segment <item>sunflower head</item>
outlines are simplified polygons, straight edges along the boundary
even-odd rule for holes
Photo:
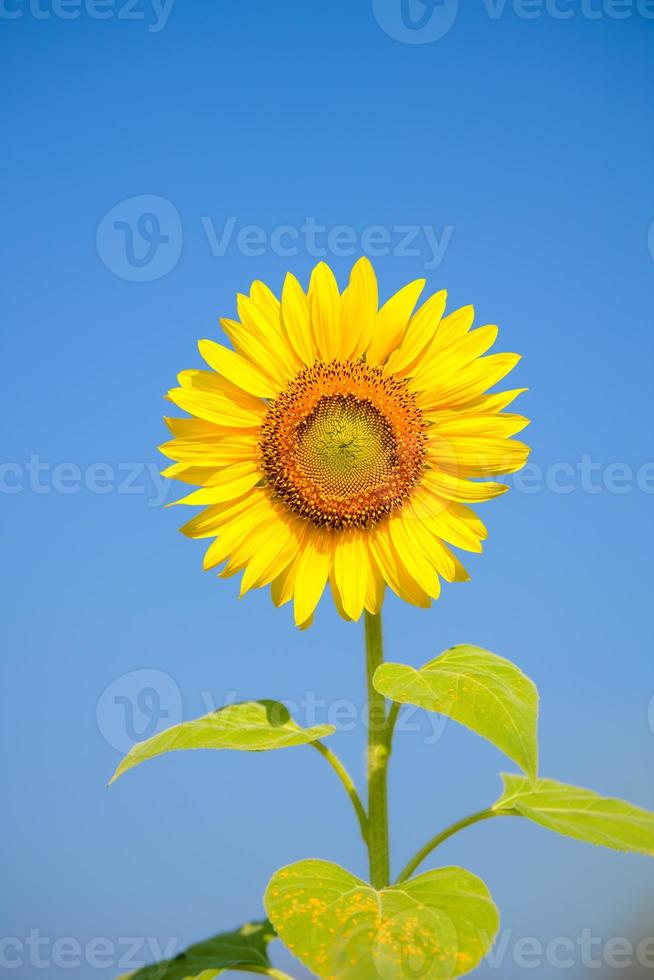
[[[410,603],[427,607],[440,594],[440,580],[461,581],[469,577],[449,546],[480,552],[486,529],[467,504],[491,499],[508,488],[487,478],[516,471],[527,461],[528,447],[511,438],[527,424],[525,417],[503,412],[521,390],[487,394],[519,361],[517,354],[486,354],[498,335],[495,325],[472,329],[474,310],[469,306],[445,316],[445,292],[436,293],[415,310],[425,280],[409,283],[379,308],[376,277],[368,260],[360,259],[342,294],[329,267],[322,262],[314,269],[307,293],[289,273],[280,300],[263,284],[255,281],[248,296],[238,296],[238,320],[221,320],[231,348],[206,339],[199,348],[210,370],[184,371],[168,397],[190,417],[166,420],[174,438],[160,449],[175,462],[164,474],[200,487],[178,503],[205,506],[183,529],[188,536],[210,538],[204,567],[219,567],[223,576],[243,571],[242,592],[269,584],[278,606],[293,599],[297,625],[308,625],[328,580],[339,612],[350,620],[380,609],[386,585]]]
[[[294,512],[311,520],[315,526],[336,529],[351,527],[366,528],[379,521],[402,503],[421,476],[425,463],[426,425],[405,382],[384,375],[382,368],[369,366],[363,361],[334,361],[305,367],[271,403],[262,426],[260,443],[264,468],[270,486],[277,497],[285,501]]]

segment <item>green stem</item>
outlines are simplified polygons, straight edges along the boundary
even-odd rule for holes
[[[367,844],[368,830],[368,821],[366,812],[353,780],[345,767],[339,758],[326,746],[320,742],[315,742],[311,745],[324,757],[334,770],[343,784],[348,795],[352,803],[358,819],[363,839]]]
[[[377,890],[388,886],[390,879],[387,786],[387,778],[390,749],[389,726],[391,736],[394,719],[390,727],[386,714],[386,702],[384,696],[377,692],[373,685],[374,672],[383,663],[383,647],[381,614],[374,615],[365,612],[365,630],[368,702],[368,831],[367,838],[371,883]]]
[[[397,879],[397,885],[409,879],[421,863],[441,844],[460,831],[480,822],[499,816],[514,816],[519,815],[515,810],[497,811],[489,808],[478,812],[461,820],[442,831],[425,844],[405,867]]]

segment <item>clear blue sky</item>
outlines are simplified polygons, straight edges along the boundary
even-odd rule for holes
[[[423,35],[401,22],[398,0],[177,1],[167,12],[145,0],[94,7],[5,0],[0,14],[3,153],[4,436],[2,458],[4,644],[1,717],[4,740],[2,825],[3,936],[19,939],[25,980],[44,975],[23,943],[33,929],[48,940],[39,955],[51,958],[54,939],[73,936],[86,954],[94,937],[192,941],[261,914],[261,895],[272,871],[296,859],[318,855],[366,871],[353,820],[329,770],[310,748],[253,756],[201,752],[155,760],[105,789],[130,730],[130,703],[136,732],[161,711],[190,718],[231,696],[363,701],[361,629],[344,623],[325,602],[311,631],[300,635],[262,592],[237,602],[235,585],[201,573],[202,546],[176,533],[182,514],[159,506],[163,395],[181,368],[199,366],[196,338],[216,335],[218,315],[234,315],[234,294],[259,277],[278,289],[288,267],[304,279],[322,248],[341,278],[362,249],[373,253],[384,292],[424,274],[431,289],[448,287],[453,305],[475,302],[481,321],[501,324],[501,348],[524,353],[515,382],[530,388],[521,407],[531,418],[532,479],[482,511],[491,533],[484,556],[470,559],[471,584],[448,587],[429,613],[386,603],[387,656],[420,664],[453,643],[474,642],[518,661],[542,689],[542,772],[654,807],[653,665],[651,648],[652,412],[653,140],[654,23],[643,3],[620,7],[597,0],[542,9],[486,2],[437,5]],[[462,863],[488,880],[513,938],[621,934],[654,897],[652,862],[585,847],[509,821],[475,828],[442,849],[444,863]],[[453,724],[432,745],[425,719],[417,731],[400,733],[392,770],[393,852],[396,867],[439,827],[495,798],[503,757]],[[363,771],[363,734],[340,732],[333,741],[358,777]],[[121,969],[51,966],[49,977],[112,977]],[[484,966],[478,976],[522,977],[510,955],[500,971]]]

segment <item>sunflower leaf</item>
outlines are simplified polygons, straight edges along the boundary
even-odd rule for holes
[[[449,980],[473,970],[490,949],[499,925],[498,912],[484,883],[468,871],[454,867],[428,872],[401,884],[377,891],[336,864],[318,860],[306,860],[282,869],[273,876],[264,899],[267,912],[278,935],[296,957],[320,979],[337,977],[341,980],[395,980],[400,976],[418,976],[425,980]]]
[[[536,779],[538,764],[537,723],[538,717],[538,693],[534,684],[510,661],[475,646],[461,645],[450,649],[418,670],[403,664],[384,664],[375,672],[374,685],[378,691],[396,702],[412,704],[448,716],[488,740],[519,765],[529,777]]]
[[[217,935],[208,940],[195,944],[173,958],[143,967],[135,972],[122,975],[118,980],[200,980],[210,980],[228,969],[248,969],[255,967],[264,969],[270,966],[267,950],[268,944],[277,937],[269,921],[250,922],[234,931]]]
[[[287,709],[281,702],[262,700],[231,705],[191,721],[178,724],[142,742],[135,744],[119,765],[111,780],[110,784],[126,771],[142,762],[167,752],[194,749],[229,749],[253,752],[270,750],[308,744],[331,734],[335,731],[333,726],[324,724],[303,729],[292,719]]]
[[[512,811],[551,830],[578,840],[621,851],[633,852],[654,856],[654,813],[619,799],[603,797],[592,791],[561,783],[551,779],[539,779],[533,784],[523,777],[512,774],[503,774],[504,792],[492,809],[498,812]]]

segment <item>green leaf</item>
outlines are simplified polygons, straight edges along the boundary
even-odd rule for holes
[[[493,808],[496,812],[512,811],[558,833],[586,842],[622,851],[641,853],[654,857],[654,813],[621,800],[601,796],[592,791],[564,784],[551,779],[540,779],[534,784],[517,775],[503,774],[504,792]]]
[[[297,725],[284,705],[279,702],[262,700],[231,705],[192,721],[181,723],[133,746],[116,770],[111,780],[110,785],[124,772],[144,761],[171,751],[194,749],[229,749],[245,751],[263,751],[307,744],[332,734],[336,730],[330,725],[320,725],[305,729]]]
[[[374,685],[378,691],[396,702],[408,703],[446,715],[487,739],[521,767],[526,774],[535,779],[538,767],[537,723],[538,719],[538,693],[534,684],[511,662],[476,646],[462,645],[450,649],[418,670],[402,664],[384,664],[375,672]]]
[[[270,966],[267,950],[268,945],[276,936],[271,924],[267,921],[249,923],[232,932],[224,933],[192,946],[174,958],[141,968],[135,972],[124,975],[117,980],[210,980],[228,969],[248,969],[252,967],[266,968]]]
[[[264,899],[266,910],[278,935],[296,957],[320,978],[346,980],[394,980],[400,977],[419,977],[423,980],[450,980],[474,969],[490,949],[499,925],[498,912],[484,883],[470,872],[454,867],[429,872],[398,885],[377,891],[336,864],[318,860],[306,860],[282,869],[273,876]]]

